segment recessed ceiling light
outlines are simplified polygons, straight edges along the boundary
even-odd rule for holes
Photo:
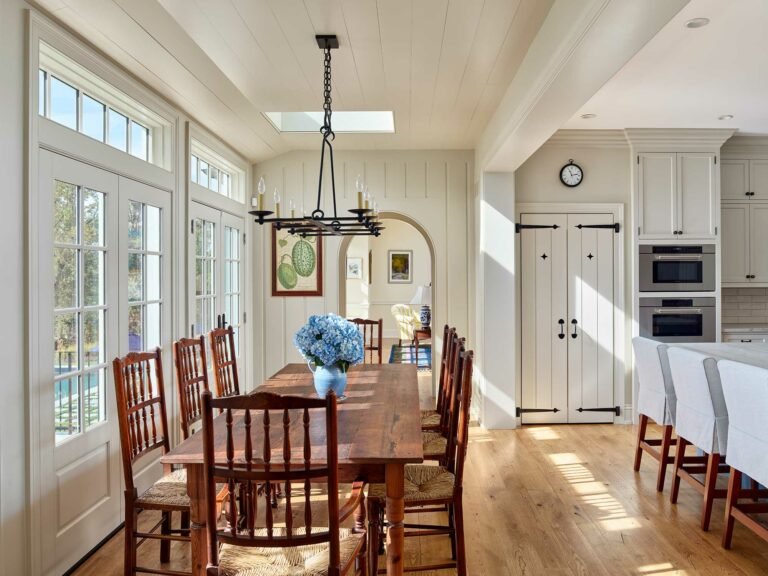
[[[700,17],[698,18],[694,18],[689,20],[685,22],[685,27],[691,29],[695,29],[703,27],[709,24],[710,20],[707,18]]]
[[[597,115],[593,113],[586,113],[579,116],[583,119],[592,119],[597,117]]]
[[[718,117],[718,120],[730,120],[734,118],[734,116],[730,114],[725,114],[727,115],[722,115]]]

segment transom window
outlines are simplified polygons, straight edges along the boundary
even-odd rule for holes
[[[105,299],[105,262],[106,258],[105,225],[105,194],[66,182],[56,181],[54,193],[53,249],[54,275],[54,337],[55,429],[57,441],[78,433],[105,419],[105,393],[106,371],[105,344],[105,317],[107,310]]]
[[[39,71],[39,114],[63,125],[145,161],[150,161],[150,128],[105,104],[95,97],[65,81],[41,67]]]
[[[233,191],[231,174],[217,165],[194,154],[191,154],[190,179],[201,186],[229,198],[234,198]]]

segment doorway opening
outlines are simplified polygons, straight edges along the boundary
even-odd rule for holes
[[[427,376],[428,386],[432,386],[432,366],[438,366],[440,361],[438,346],[442,346],[440,326],[445,322],[440,309],[436,314],[434,303],[438,301],[436,292],[434,247],[431,238],[420,224],[408,216],[393,212],[381,212],[380,217],[385,229],[379,237],[367,236],[343,237],[339,251],[339,312],[343,317],[382,320],[384,345],[383,362],[418,363],[421,382]],[[427,303],[431,314],[430,331],[424,330],[420,318],[423,303]],[[418,337],[418,358],[415,338]]]

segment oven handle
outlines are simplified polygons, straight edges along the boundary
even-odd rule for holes
[[[664,315],[681,314],[702,315],[703,313],[702,308],[654,308],[654,314]]]
[[[702,261],[703,258],[702,255],[670,255],[654,255],[652,259],[659,261]]]

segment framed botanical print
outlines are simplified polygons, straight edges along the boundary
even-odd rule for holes
[[[272,231],[272,296],[322,296],[323,282],[322,241],[322,237],[311,237],[303,238],[298,235],[292,235],[285,229],[278,230],[273,224]]]
[[[412,250],[390,250],[388,253],[388,283],[412,283]]]
[[[346,279],[363,279],[363,259],[360,257],[347,257],[346,262]]]

